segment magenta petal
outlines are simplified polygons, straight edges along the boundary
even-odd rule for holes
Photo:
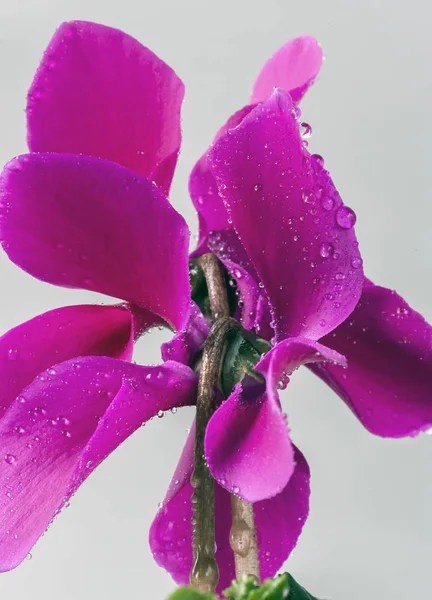
[[[273,398],[277,398],[277,388],[284,388],[289,381],[289,376],[302,365],[314,363],[327,363],[339,365],[345,369],[347,365],[346,357],[334,350],[327,347],[320,343],[299,337],[301,338],[289,338],[279,343],[268,352],[264,356],[255,367],[259,371],[265,376],[267,384],[267,391]]]
[[[357,307],[348,319],[323,341],[347,356],[348,368],[344,369],[331,365],[318,365],[312,369],[338,393],[368,430],[377,435],[385,437],[413,436],[432,427],[432,327],[395,292],[386,288],[367,284]]]
[[[161,345],[161,354],[164,361],[173,360],[182,364],[191,365],[196,356],[205,343],[210,330],[209,326],[205,318],[196,304],[192,301],[191,306],[191,313],[186,328],[179,332],[168,342]]]
[[[209,162],[237,233],[267,293],[275,320],[275,329],[278,340],[291,336],[302,336],[316,340],[331,331],[351,313],[360,297],[363,281],[361,262],[353,227],[355,214],[344,205],[321,161],[309,155],[301,137],[290,97],[279,89],[264,103],[256,107],[238,126],[219,139],[209,154]]]
[[[205,245],[208,234],[213,231],[220,231],[233,228],[228,221],[229,217],[222,198],[219,194],[217,184],[212,173],[209,168],[206,152],[198,161],[192,170],[189,180],[189,192],[195,208],[200,218],[199,248],[203,247],[199,253],[205,252]],[[224,125],[217,133],[213,143],[229,130],[239,125],[244,118],[255,106],[247,105],[233,114]]]
[[[114,161],[152,180],[167,194],[173,174],[181,141],[180,112],[185,87],[172,69],[138,41],[118,30],[93,23],[75,21],[62,24],[54,35],[44,55],[29,92],[27,105],[28,141],[30,150],[40,152],[81,153]]]
[[[261,578],[273,577],[282,566],[296,545],[307,517],[309,508],[309,468],[302,454],[294,447],[295,469],[289,482],[280,494],[270,499],[254,504],[259,551]],[[188,584],[192,562],[192,509],[191,498],[193,489],[190,483],[193,461],[193,429],[187,442],[175,474],[164,502],[153,523],[150,532],[150,544],[156,562],[168,571],[178,584]],[[235,577],[234,558],[229,541],[231,525],[230,496],[228,492],[216,484],[215,493],[216,557],[220,573],[218,588],[219,592],[227,588]]]
[[[293,450],[289,437],[288,428],[276,398],[265,392],[265,384],[259,385],[255,380],[256,388],[248,389],[249,380],[247,384],[237,386],[227,400],[220,406],[211,419],[207,427],[205,441],[205,453],[211,473],[221,486],[249,502],[254,502],[275,496],[285,487],[294,470]]]
[[[65,503],[98,464],[144,422],[155,416],[159,411],[194,403],[197,379],[189,368],[172,362],[156,367],[140,367],[117,359],[98,357],[85,357],[59,364],[42,374],[21,393],[0,422],[0,432],[3,457],[0,463],[0,571],[10,570],[20,563]]]
[[[322,49],[318,41],[313,36],[301,36],[287,42],[267,61],[256,79],[251,96],[251,103],[264,101],[271,95],[276,87],[289,92],[294,102],[299,102],[309,88],[314,82],[321,68],[323,57]]]
[[[59,308],[40,315],[10,330],[0,338],[0,379],[2,383],[0,397],[0,418],[25,387],[31,383],[40,373],[57,363],[80,356],[98,355],[131,360],[133,345],[133,335],[131,313],[123,307],[114,306],[82,305]]]
[[[277,389],[286,386],[292,373],[301,365],[314,362],[330,362],[346,365],[345,358],[336,352],[316,342],[300,338],[291,338],[281,342],[267,353],[255,367],[265,376],[266,382],[261,384],[249,376],[236,386],[229,398],[219,407],[212,417],[207,427],[205,441],[205,452],[210,471],[218,483],[227,490],[235,493],[245,500],[254,503],[277,495],[285,488],[294,470],[293,450],[288,431],[287,423],[282,413],[278,396]]]
[[[59,154],[30,154],[13,159],[4,169],[0,182],[0,237],[3,247],[12,261],[35,277],[60,286],[87,289],[123,299],[149,310],[165,319],[175,327],[180,328],[186,324],[189,311],[188,249],[189,235],[185,221],[171,206],[154,185],[145,179],[112,162],[91,157]]]

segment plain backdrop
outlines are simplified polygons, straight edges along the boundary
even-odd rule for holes
[[[369,278],[398,290],[414,307],[432,321],[431,235],[432,201],[430,193],[432,120],[431,115],[432,85],[430,41],[431,7],[427,0],[309,0],[301,1],[177,0],[0,0],[0,163],[25,150],[25,94],[42,53],[57,25],[67,19],[91,20],[117,27],[135,36],[169,63],[185,82],[187,91],[183,114],[184,143],[171,198],[196,233],[196,218],[187,193],[187,173],[228,115],[247,102],[253,80],[264,61],[287,39],[307,32],[321,40],[326,57],[320,79],[302,104],[304,118],[312,124],[311,150],[323,155],[342,196],[358,212],[357,232]],[[312,470],[311,515],[301,539],[286,567],[315,595],[336,600],[399,600],[429,596],[432,541],[432,436],[394,441],[376,438],[365,431],[339,399],[309,372],[297,372],[283,396],[294,440],[306,455]],[[0,575],[0,597],[10,600],[93,600],[98,599],[163,600],[174,585],[168,574],[154,563],[147,543],[148,527],[166,490],[193,415],[189,408],[141,428],[94,473],[32,552],[33,556],[13,572]],[[56,288],[32,279],[0,255],[0,331],[56,306],[99,300],[94,294]],[[168,335],[159,333],[145,337],[137,349],[137,361],[148,365],[159,360],[158,345]]]

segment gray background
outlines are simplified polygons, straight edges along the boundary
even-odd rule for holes
[[[129,0],[0,0],[0,163],[25,150],[24,108],[26,91],[43,50],[58,23],[76,18],[96,21],[121,28],[141,40],[175,68],[186,84],[187,93],[183,116],[184,146],[171,198],[175,206],[183,212],[195,233],[196,220],[186,192],[187,174],[227,116],[246,102],[255,76],[265,59],[287,39],[306,32],[320,38],[327,58],[319,81],[303,103],[304,118],[313,125],[312,150],[323,154],[344,199],[358,214],[357,230],[368,275],[376,281],[399,290],[415,308],[432,321],[430,190],[432,120],[430,114],[432,83],[429,46],[431,11],[427,0],[312,0],[300,2],[281,1]],[[376,439],[365,431],[337,397],[305,370],[296,374],[284,396],[294,439],[309,459],[313,475],[312,512],[304,533],[288,567],[317,596],[344,600],[396,600],[429,596],[432,528],[431,436],[397,441]],[[169,576],[154,564],[147,543],[147,530],[171,476],[193,415],[187,409],[153,422],[135,434],[97,470],[33,551],[33,557],[15,571],[0,576],[0,597],[14,600],[143,599],[162,600],[174,586]],[[4,330],[52,307],[98,299],[89,293],[54,288],[32,279],[0,256],[0,330]],[[144,338],[137,349],[137,360],[145,364],[159,360],[160,333]]]

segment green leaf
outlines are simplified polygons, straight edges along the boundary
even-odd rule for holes
[[[252,578],[246,578],[239,582],[233,582],[232,586],[223,593],[230,600],[319,600],[310,594],[301,586],[297,583],[291,575],[287,574],[283,574],[273,579],[268,579],[259,587]]]
[[[180,588],[175,591],[167,600],[217,600],[216,596],[212,594],[202,594],[193,588],[191,587],[183,587],[185,588]]]
[[[257,585],[254,579],[250,577],[246,577],[239,581],[233,581],[231,587],[223,593],[224,597],[228,600],[318,600],[297,583],[291,575],[286,573],[278,576],[273,579],[268,579],[261,585]],[[192,587],[178,588],[167,600],[218,600],[213,594],[202,594]]]

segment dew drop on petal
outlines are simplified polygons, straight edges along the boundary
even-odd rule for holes
[[[339,226],[344,229],[351,229],[354,225],[356,221],[356,215],[354,211],[350,208],[346,206],[341,206],[336,213],[336,221]]]
[[[355,269],[361,268],[363,260],[359,257],[354,257],[353,259],[352,257],[351,266]]]
[[[330,196],[323,196],[321,200],[321,205],[324,210],[329,211],[333,209],[335,204],[334,199]]]
[[[303,201],[307,204],[314,204],[316,201],[316,197],[314,193],[310,190],[306,190],[302,192],[302,197]]]
[[[323,318],[322,320],[320,320],[319,324],[321,327],[325,327],[326,326],[326,322]]]
[[[16,462],[16,458],[14,455],[10,454],[6,454],[4,458],[4,460],[7,464],[11,465],[15,463]]]
[[[311,125],[305,122],[302,122],[300,125],[300,132],[303,139],[307,139],[311,137],[312,133],[312,129]]]
[[[314,164],[318,166],[319,167],[323,168],[325,163],[324,159],[321,155],[317,154],[313,154],[312,157]]]
[[[20,352],[18,348],[10,348],[7,355],[9,360],[13,361],[18,360],[20,356]]]
[[[321,244],[319,251],[321,257],[324,258],[328,258],[332,256],[334,252],[334,248],[333,244],[326,242]]]

